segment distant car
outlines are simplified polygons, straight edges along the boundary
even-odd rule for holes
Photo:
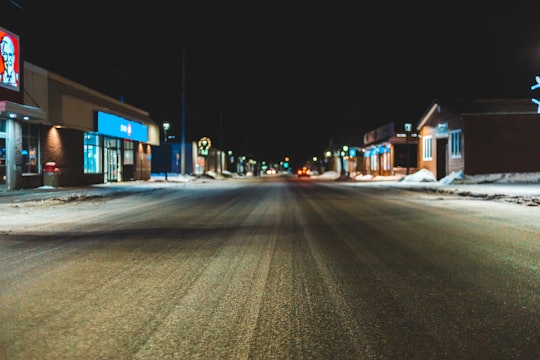
[[[297,170],[297,176],[300,177],[310,177],[311,175],[311,171],[310,169],[306,167],[302,167]]]

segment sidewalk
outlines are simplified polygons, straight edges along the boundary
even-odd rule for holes
[[[437,181],[431,172],[421,169],[419,172],[405,176],[381,176],[377,177],[365,176],[358,176],[346,183],[353,185],[368,186],[384,186],[414,191],[421,191],[451,195],[472,197],[487,200],[499,200],[531,206],[540,206],[540,173],[513,173],[465,176],[459,172]],[[333,178],[338,178],[338,174],[325,173],[320,177]]]
[[[62,187],[42,186],[37,188],[8,190],[0,190],[0,203],[19,203],[32,201],[51,200],[58,200],[63,202],[72,201],[84,198],[106,197],[108,196],[133,193],[145,191],[149,189],[168,187],[180,183],[186,183],[195,181],[197,179],[188,175],[181,178],[178,176],[169,178],[169,181],[165,181],[163,177],[159,176],[148,180],[141,180],[95,184],[86,186],[72,186]]]
[[[499,200],[531,206],[540,206],[540,183],[509,183],[495,184],[491,183],[483,184],[451,184],[427,183],[410,183],[392,182],[389,186],[396,188],[400,188],[415,191],[419,191],[476,198],[486,200]]]
[[[10,202],[15,203],[20,202],[45,200],[46,199],[60,199],[67,200],[85,197],[100,197],[111,196],[115,194],[119,194],[134,193],[148,190],[150,188],[156,188],[170,186],[173,182],[165,182],[149,180],[150,181],[139,180],[132,181],[96,184],[85,186],[75,186],[59,187],[45,186],[29,189],[5,190],[0,192],[0,203]]]

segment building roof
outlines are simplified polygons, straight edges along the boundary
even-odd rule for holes
[[[436,115],[438,121],[443,121],[447,119],[458,117],[462,117],[470,115],[485,115],[534,114],[538,114],[538,106],[530,99],[526,99],[520,98],[516,99],[508,98],[500,98],[498,99],[473,99],[469,100],[455,99],[447,99],[443,100],[437,99],[433,100],[428,108],[420,119],[416,128],[419,130],[431,120]]]
[[[416,133],[406,133],[404,127],[396,128],[395,122],[390,122],[378,128],[372,130],[364,134],[364,145],[366,146],[377,145],[383,143],[402,144],[409,143],[409,142],[413,143],[417,142],[417,137]]]

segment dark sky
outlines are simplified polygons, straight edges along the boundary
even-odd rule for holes
[[[180,138],[182,107],[182,78],[184,74],[186,140],[191,141],[207,135],[216,147],[254,156],[257,160],[278,161],[289,155],[296,164],[320,155],[332,138],[357,136],[390,122],[416,124],[434,98],[528,98],[534,95],[530,89],[536,74],[540,74],[540,4],[530,1],[513,1],[502,4],[464,5],[454,1],[410,1],[352,2],[347,6],[334,2],[297,2],[201,2],[150,1],[137,5],[132,1],[56,1],[4,0],[0,14],[1,26],[20,35],[25,60],[147,111],[156,123],[171,122],[173,132]]]

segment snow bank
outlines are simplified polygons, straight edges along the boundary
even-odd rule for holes
[[[413,174],[405,176],[399,181],[404,182],[413,182],[417,183],[422,182],[434,182],[441,185],[460,184],[484,184],[513,183],[536,183],[540,182],[540,172],[520,173],[504,173],[475,175],[466,175],[461,171],[453,172],[447,176],[437,181],[434,175],[428,170],[422,169]]]
[[[398,181],[403,182],[433,182],[433,183],[437,182],[437,181],[433,173],[426,169],[422,169],[412,174],[403,177]]]

